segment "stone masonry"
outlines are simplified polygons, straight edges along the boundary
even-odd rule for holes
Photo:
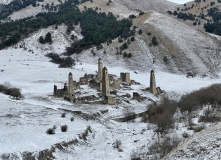
[[[106,97],[110,96],[109,80],[108,71],[106,67],[103,68],[102,83],[102,92],[103,96],[108,96]]]
[[[153,94],[157,94],[156,83],[155,78],[155,74],[153,70],[151,70],[150,77],[150,92]]]
[[[103,67],[102,59],[100,57],[98,60],[98,70],[97,77],[99,81],[102,81]]]
[[[122,82],[131,83],[130,77],[130,73],[125,73],[121,72],[120,75],[121,80]]]
[[[75,89],[73,79],[71,71],[68,76],[68,97],[69,97],[71,102],[73,102],[75,98]]]

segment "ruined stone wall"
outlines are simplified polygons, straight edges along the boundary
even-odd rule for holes
[[[88,79],[85,77],[80,77],[80,85],[88,85]]]
[[[107,96],[109,97],[105,96],[104,98],[104,102],[105,104],[114,105],[116,104],[116,100],[115,97],[113,97]]]
[[[54,96],[57,97],[63,97],[68,94],[68,90],[66,84],[66,82],[63,89],[57,89],[57,87],[58,86],[54,85]]]
[[[122,79],[117,79],[119,80],[114,80],[112,84],[111,83],[110,88],[111,90],[120,89],[120,85],[122,81],[120,80]]]
[[[120,75],[121,80],[122,82],[131,83],[130,77],[130,73],[125,73],[121,72]]]
[[[100,81],[91,80],[90,79],[89,84],[90,87],[95,89],[99,91],[102,91],[102,86],[101,88],[102,84],[101,86],[102,83],[98,82]]]

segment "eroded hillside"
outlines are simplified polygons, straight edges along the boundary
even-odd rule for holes
[[[221,158],[220,149],[220,134],[221,126],[219,123],[218,125],[212,126],[192,136],[191,138],[187,139],[183,142],[175,149],[164,158],[162,159],[167,160],[172,160],[176,159],[177,160],[188,159],[192,160],[197,159],[219,159]]]

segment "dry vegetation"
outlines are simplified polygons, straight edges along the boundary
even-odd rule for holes
[[[23,97],[19,88],[15,87],[13,87],[8,83],[4,83],[6,84],[0,84],[0,92],[4,93],[4,94],[8,95],[13,98],[17,100],[21,99]]]
[[[168,129],[173,128],[174,121],[173,120],[173,114],[175,113],[177,106],[177,102],[167,99],[169,98],[164,98],[160,104],[154,104],[149,106],[148,119],[149,122],[152,123],[156,124],[157,126],[156,132],[161,134],[165,134]]]
[[[204,105],[209,105],[213,108],[220,108],[221,102],[221,84],[215,84],[211,86],[210,87],[201,89],[197,91],[191,92],[191,93],[186,95],[182,97],[178,104],[178,105],[182,112],[188,111],[189,112],[199,109],[202,109]]]

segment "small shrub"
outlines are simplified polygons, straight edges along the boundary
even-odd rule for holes
[[[139,15],[140,16],[144,14],[144,12],[140,12]]]
[[[163,61],[167,64],[168,64],[168,60],[169,61],[167,57],[168,56],[164,56]]]
[[[140,153],[136,152],[133,151],[131,155],[131,160],[142,160],[140,157],[142,156],[138,154]]]
[[[118,148],[116,149],[120,148],[120,147],[122,144],[120,140],[116,140],[113,144],[113,148]]]
[[[68,128],[68,126],[66,125],[62,125],[61,128],[62,133],[63,132],[67,132]]]
[[[164,98],[161,103],[162,104],[154,104],[149,106],[148,113],[148,119],[150,123],[153,123],[157,125],[157,129],[154,131],[161,134],[165,134],[166,132],[169,128],[173,128],[174,126],[173,114],[174,114],[177,108],[177,103],[174,101],[167,99],[169,98]]]
[[[153,36],[152,40],[152,44],[155,46],[159,44],[158,40],[157,40],[156,36]]]
[[[181,139],[180,139],[176,136],[171,138],[168,137],[164,138],[161,140],[159,141],[161,142],[155,141],[154,142],[149,148],[149,150],[148,154],[151,155],[158,153],[160,157],[158,158],[161,158],[165,156],[165,155],[171,151],[172,151],[172,149],[178,146],[178,145],[181,141]]]
[[[46,132],[46,133],[52,135],[50,134],[55,134],[55,132],[53,128],[49,128]]]
[[[133,14],[131,15],[129,15],[130,20],[131,19],[135,18],[137,17]]]
[[[124,51],[123,57],[126,58],[127,57],[127,53],[125,52]]]
[[[135,117],[136,119],[136,114],[133,110],[133,108],[127,107],[125,107],[122,112],[123,112],[124,118],[126,122],[129,122],[134,121]]]
[[[22,96],[19,88],[14,88],[16,87],[10,89],[10,96],[14,97],[16,100],[20,99]]]
[[[142,34],[143,33],[142,29],[139,29],[138,32],[138,34]]]
[[[184,138],[188,138],[189,136],[187,133],[183,133],[182,135]]]
[[[58,127],[55,125],[54,124],[53,129],[56,129]]]
[[[71,121],[74,121],[74,117],[71,117]]]
[[[17,100],[21,99],[23,97],[19,88],[14,87],[10,87],[12,86],[8,83],[6,83],[3,85],[0,84],[0,92],[4,93],[5,94],[10,96],[11,97],[15,98]]]
[[[118,37],[118,42],[120,43],[124,42],[123,41],[121,37]]]
[[[128,48],[128,44],[126,43],[125,42],[122,46],[123,49],[127,49]]]
[[[127,58],[131,58],[132,56],[132,54],[130,53],[128,53]]]
[[[194,132],[199,132],[204,129],[205,129],[205,125],[203,124],[198,126],[193,128]]]
[[[61,116],[63,118],[67,117],[66,116],[66,113],[62,113]]]
[[[40,36],[38,40],[41,44],[50,43],[52,43],[51,33],[49,31],[45,36],[45,38],[42,37],[44,36]]]
[[[62,68],[69,68],[67,67],[71,68],[74,64],[75,66],[75,60],[70,57],[61,58],[58,54],[54,53],[50,53],[44,56],[51,58],[51,62],[57,64],[59,64],[59,67]]]
[[[145,114],[142,116],[142,120],[140,121],[144,122],[147,122],[148,121],[148,117],[147,114]]]
[[[131,42],[135,41],[135,38],[133,37],[131,37],[130,41],[131,39]]]

